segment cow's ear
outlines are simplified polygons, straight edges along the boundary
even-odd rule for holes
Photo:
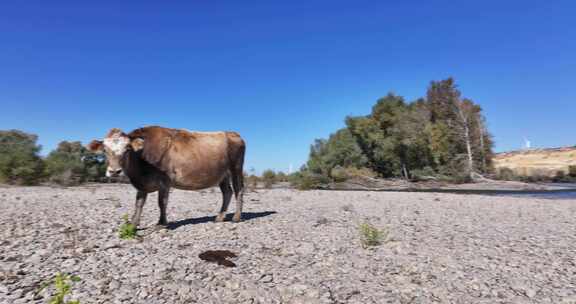
[[[103,150],[103,143],[102,141],[94,140],[87,145],[87,149],[91,152],[97,153],[98,152],[102,152]]]
[[[134,151],[139,151],[143,149],[144,145],[144,139],[140,138],[136,138],[131,141],[131,146]]]

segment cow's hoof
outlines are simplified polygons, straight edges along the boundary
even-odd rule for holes
[[[225,215],[224,214],[220,214],[216,216],[215,221],[216,222],[224,222],[225,218]]]
[[[234,216],[232,220],[233,222],[238,223],[242,221],[241,216]]]
[[[163,230],[168,229],[168,224],[166,223],[158,223],[154,228],[154,230]]]

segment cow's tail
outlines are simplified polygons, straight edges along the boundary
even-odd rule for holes
[[[238,133],[234,132],[227,132],[228,142],[229,146],[230,172],[232,183],[233,188],[236,200],[242,203],[244,188],[244,172],[243,170],[246,147],[245,143]]]
[[[243,169],[244,161],[245,149],[245,145],[242,145],[238,150],[235,161],[232,165],[231,173],[232,177],[232,184],[235,195],[236,200],[242,201],[244,189],[244,173]]]

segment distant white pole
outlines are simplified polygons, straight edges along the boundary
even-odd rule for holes
[[[531,142],[526,138],[524,138],[525,144],[525,149],[530,149],[531,147]]]
[[[288,174],[291,174],[293,170],[293,166],[291,162],[288,169]]]

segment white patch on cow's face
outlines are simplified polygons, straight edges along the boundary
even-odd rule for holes
[[[123,136],[115,136],[104,139],[103,143],[104,145],[113,155],[117,156],[121,156],[126,150],[129,143],[130,142],[128,138]]]

